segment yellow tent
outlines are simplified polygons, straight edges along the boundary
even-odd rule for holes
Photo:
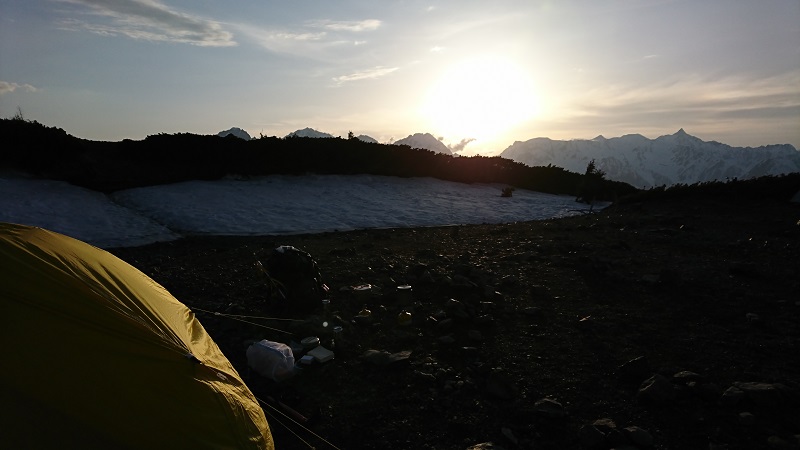
[[[0,223],[0,334],[3,346],[0,385],[0,444],[3,448],[202,449],[274,449],[272,437],[262,409],[246,385],[190,310],[152,279],[111,254],[70,237],[38,228]]]

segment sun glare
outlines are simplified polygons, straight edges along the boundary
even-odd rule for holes
[[[461,62],[448,69],[434,84],[429,90],[422,108],[422,114],[434,133],[453,139],[472,138],[478,140],[491,140],[518,124],[532,118],[538,113],[539,105],[533,81],[519,66],[509,61],[495,58],[480,58]]]

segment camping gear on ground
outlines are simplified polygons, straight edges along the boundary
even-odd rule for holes
[[[396,287],[396,297],[399,304],[404,305],[408,305],[412,303],[412,294],[413,290],[410,285],[401,285]]]
[[[0,374],[0,414],[3,448],[155,449],[159,448],[228,449],[275,449],[263,409],[225,356],[191,311],[158,283],[110,253],[58,233],[24,225],[0,224],[0,334],[4,343],[4,366]]]
[[[285,245],[274,248],[263,265],[266,273],[272,281],[277,283],[270,283],[270,297],[285,300],[287,309],[294,312],[309,313],[320,307],[322,300],[327,298],[328,287],[322,282],[320,272],[317,264],[310,254],[294,247]]]
[[[311,337],[302,338],[301,343],[303,350],[309,350],[314,348],[319,345],[320,345],[320,340],[318,337],[314,336],[309,336]]]
[[[246,355],[249,367],[264,377],[277,381],[282,381],[294,375],[294,369],[295,361],[292,350],[288,345],[281,343],[270,341],[265,339],[250,345],[246,351]]]
[[[317,346],[317,347],[307,352],[307,356],[312,356],[317,362],[322,363],[332,360],[335,357],[334,352],[322,346]]]
[[[353,286],[352,289],[354,295],[357,301],[365,303],[371,300],[373,292],[372,285],[370,284],[363,284],[361,285]]]

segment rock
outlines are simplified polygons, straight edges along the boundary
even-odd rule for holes
[[[504,428],[501,428],[501,433],[515,445],[518,445],[519,442],[515,435],[513,434],[512,430],[506,427],[502,427]]]
[[[797,446],[777,435],[772,435],[767,438],[767,444],[769,448],[779,450],[797,450]]]
[[[704,377],[696,373],[689,371],[682,371],[673,375],[673,381],[678,382],[682,384],[687,385],[691,382],[700,382],[704,380]]]
[[[450,345],[455,344],[456,340],[453,336],[449,335],[445,335],[438,338],[438,341],[443,344]]]
[[[698,396],[707,401],[713,402],[718,400],[722,396],[723,392],[719,386],[714,383],[702,383],[698,384],[695,390]]]
[[[480,342],[483,341],[483,336],[480,331],[476,330],[469,330],[468,332],[468,336],[469,340],[476,342]]]
[[[390,354],[389,352],[371,349],[364,352],[361,356],[361,358],[373,364],[380,366],[385,366],[402,361],[406,361],[410,357],[411,351],[404,351]]]
[[[612,429],[606,436],[606,441],[612,448],[617,449],[626,448],[629,443],[627,438],[624,433],[617,429]]]
[[[504,373],[498,370],[494,370],[488,374],[486,385],[486,391],[490,394],[503,400],[511,400],[516,399],[519,395],[519,389],[513,381]]]
[[[740,412],[738,418],[738,422],[742,425],[747,426],[751,426],[755,424],[756,423],[756,419],[754,415],[752,413],[748,412]]]
[[[465,450],[504,450],[504,448],[492,442],[487,442],[483,443],[477,444],[469,447]]]
[[[775,385],[766,383],[750,382],[735,382],[733,386],[744,392],[747,398],[753,401],[758,406],[767,408],[777,406],[782,403],[781,393]]]
[[[447,318],[446,319],[440,320],[436,323],[436,329],[439,331],[445,331],[449,330],[453,328],[454,323],[453,319]]]
[[[541,308],[537,307],[534,307],[530,306],[532,307],[527,307],[523,310],[523,314],[533,317],[539,316],[541,313]]]
[[[758,314],[754,313],[747,313],[745,316],[747,322],[752,326],[757,326],[761,324],[761,318]]]
[[[460,347],[460,352],[463,356],[472,358],[476,358],[479,356],[479,352],[478,348],[470,346]]]
[[[564,407],[558,402],[554,400],[547,398],[543,398],[534,403],[534,412],[542,416],[552,418],[562,418],[566,416],[566,411]]]
[[[472,321],[476,324],[481,325],[490,324],[494,323],[494,319],[491,315],[487,314],[483,314],[478,316]]]
[[[579,438],[582,446],[589,449],[598,449],[606,447],[605,434],[593,425],[584,425],[579,431]]]
[[[592,426],[599,430],[604,436],[611,432],[617,429],[616,423],[612,419],[608,418],[602,418],[604,419],[599,419],[593,422]]]
[[[640,356],[629,361],[620,366],[617,370],[617,373],[621,381],[628,384],[639,384],[651,374],[651,370],[646,357]]]
[[[663,406],[671,404],[674,400],[676,395],[676,390],[670,381],[665,377],[659,374],[656,374],[644,382],[641,386],[638,392],[638,397],[641,402]]]
[[[745,396],[744,391],[734,386],[732,386],[725,390],[720,398],[720,404],[723,406],[727,406],[729,407],[737,405]]]
[[[468,318],[469,316],[463,303],[455,299],[451,299],[447,301],[445,306],[448,313],[454,317],[462,319]]]
[[[637,426],[629,426],[624,429],[624,433],[629,440],[634,444],[640,447],[651,447],[653,444],[653,438],[651,434],[647,431]]]

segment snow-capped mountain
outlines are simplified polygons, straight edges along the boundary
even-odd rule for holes
[[[622,181],[639,188],[645,188],[664,185],[685,184],[717,180],[722,181],[735,178],[744,179],[768,175],[800,172],[800,152],[790,144],[753,147],[734,147],[714,141],[704,141],[681,130],[674,134],[661,136],[653,140],[637,134],[607,139],[602,136],[589,140],[552,140],[548,138],[536,138],[523,142],[517,141],[499,155],[532,166],[544,166],[551,164],[574,172],[583,173],[589,161],[595,160],[597,168],[605,172],[608,179]]]
[[[251,140],[252,138],[247,132],[237,127],[233,127],[228,130],[219,132],[216,136],[225,137],[232,134],[236,137],[246,140]]]
[[[363,135],[360,135],[356,137],[356,138],[364,142],[373,143],[378,143],[378,141],[370,136],[361,134]]]
[[[429,133],[416,133],[403,139],[394,142],[395,145],[406,145],[414,148],[425,149],[440,153],[452,154],[451,150],[439,140]]]
[[[299,137],[322,138],[333,138],[334,136],[328,133],[318,131],[312,128],[306,127],[306,128],[289,133],[286,137]]]

